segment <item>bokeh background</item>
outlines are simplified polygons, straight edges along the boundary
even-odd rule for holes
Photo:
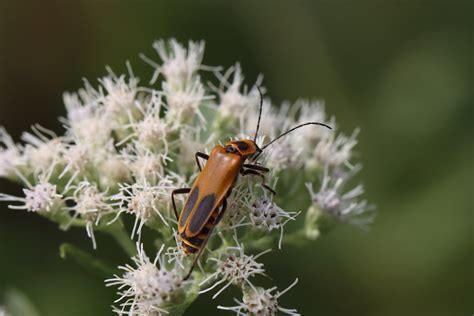
[[[127,58],[144,82],[150,78],[151,69],[137,57],[140,52],[155,57],[151,44],[155,39],[176,37],[179,41],[206,39],[205,64],[230,66],[236,61],[241,61],[248,84],[252,83],[259,73],[264,73],[268,94],[276,103],[301,97],[325,99],[328,113],[336,116],[343,130],[348,134],[358,125],[362,129],[357,155],[365,167],[359,177],[366,185],[368,199],[378,205],[379,215],[370,233],[364,233],[352,227],[341,227],[309,246],[274,252],[263,260],[279,288],[285,287],[298,276],[301,282],[281,300],[283,306],[296,308],[304,315],[466,315],[474,314],[473,205],[473,57],[473,6],[467,1],[228,1],[12,1],[2,0],[0,4],[0,122],[18,139],[21,132],[36,122],[62,133],[57,117],[65,114],[61,93],[81,88],[83,76],[91,81],[105,74],[105,64],[119,72],[124,72]],[[105,289],[102,279],[88,273],[71,261],[59,259],[59,244],[68,241],[90,249],[90,242],[81,229],[61,233],[55,225],[33,214],[8,210],[4,203],[0,208],[0,302],[19,290],[43,316],[111,315],[110,306],[115,296],[114,289]],[[205,294],[197,300],[187,315],[226,314],[215,309],[216,304],[232,305],[231,297],[237,293],[230,291],[215,301]],[[112,241],[99,235],[100,250],[112,260],[125,262]],[[20,187],[0,180],[0,192],[19,193]]]

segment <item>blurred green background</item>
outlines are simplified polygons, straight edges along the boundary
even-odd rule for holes
[[[378,217],[369,234],[350,227],[340,227],[310,246],[299,249],[286,248],[263,257],[268,271],[280,288],[286,287],[297,276],[301,279],[297,287],[282,298],[281,306],[296,308],[304,315],[470,315],[474,312],[473,234],[473,87],[473,6],[466,1],[235,1],[23,1],[2,1],[0,5],[0,122],[18,139],[21,132],[36,122],[61,132],[57,116],[66,114],[62,104],[62,91],[79,89],[82,76],[92,81],[104,74],[106,63],[118,72],[125,71],[124,61],[129,59],[144,83],[150,78],[151,69],[137,58],[140,52],[156,58],[151,46],[154,39],[175,37],[182,41],[206,39],[205,64],[229,66],[239,60],[250,84],[260,72],[265,75],[264,85],[275,103],[302,97],[325,99],[328,113],[335,115],[344,132],[349,133],[359,125],[362,129],[357,155],[365,167],[360,176],[367,188],[367,198],[378,205]],[[31,213],[10,211],[4,203],[0,208],[0,301],[11,288],[24,292],[43,315],[111,315],[110,306],[115,297],[114,289],[104,288],[102,279],[89,274],[72,262],[59,259],[58,246],[66,240],[90,250],[90,242],[83,231],[60,232],[55,225]],[[209,294],[200,297],[187,315],[226,314],[215,309],[216,305],[232,305],[231,297],[238,293],[230,291],[213,302]],[[100,250],[115,260],[125,262],[112,240],[99,236]],[[1,180],[0,192],[19,193],[20,188]]]

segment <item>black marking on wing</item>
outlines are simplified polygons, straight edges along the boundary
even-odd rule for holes
[[[239,149],[242,150],[247,150],[249,146],[248,145],[246,142],[241,141],[237,141],[236,143]]]
[[[191,254],[195,253],[200,249],[189,245],[184,242],[182,242],[182,247],[184,248],[184,252],[186,253],[190,253]]]
[[[190,194],[187,200],[183,210],[181,214],[179,222],[179,226],[183,227],[185,224],[190,213],[194,207],[196,203],[199,193],[199,187],[195,187]]]
[[[198,236],[192,237],[187,237],[187,239],[186,240],[194,246],[198,248],[201,246],[205,238],[200,238],[199,234]]]
[[[214,210],[215,206],[215,194],[209,194],[204,197],[194,212],[189,224],[188,228],[193,234],[198,233],[200,228],[204,225],[210,213]]]

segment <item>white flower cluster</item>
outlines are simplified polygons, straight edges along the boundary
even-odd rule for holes
[[[263,275],[265,271],[263,268],[263,264],[256,261],[259,257],[271,251],[271,249],[266,250],[256,255],[245,255],[243,245],[239,245],[236,247],[228,247],[225,249],[225,253],[216,258],[210,258],[209,260],[214,261],[217,267],[216,272],[212,273],[209,277],[202,281],[199,285],[202,286],[214,279],[221,277],[220,281],[216,282],[210,287],[200,292],[201,294],[209,291],[221,284],[227,282],[227,284],[220,289],[213,297],[214,299],[229,286],[233,284],[243,289],[244,286],[249,286],[255,289],[253,285],[248,279],[259,274]]]
[[[218,306],[219,309],[232,311],[237,313],[237,315],[245,315],[268,316],[273,316],[280,312],[289,315],[299,315],[295,309],[290,309],[279,306],[278,302],[278,298],[284,294],[299,282],[297,278],[294,283],[281,292],[271,293],[278,288],[274,287],[269,289],[257,288],[244,292],[242,302],[235,299],[237,306],[229,307]]]
[[[336,173],[329,176],[329,167],[325,168],[321,187],[318,192],[314,192],[312,183],[306,183],[312,199],[323,213],[341,222],[347,222],[363,228],[367,227],[374,221],[374,206],[368,204],[366,200],[358,201],[359,197],[364,193],[364,189],[363,185],[359,185],[347,192],[344,192],[344,187],[356,172],[360,170],[360,166],[355,166],[353,169],[347,172]]]
[[[138,253],[132,259],[136,267],[129,265],[118,267],[126,272],[121,276],[114,275],[114,278],[105,281],[107,286],[119,286],[119,291],[120,298],[115,301],[115,303],[120,303],[120,308],[113,308],[120,315],[160,315],[167,314],[166,309],[163,309],[163,305],[167,305],[178,302],[183,294],[185,283],[182,279],[182,275],[178,273],[176,269],[166,267],[166,262],[162,256],[163,246],[158,252],[154,261],[151,261],[144,251],[143,245],[137,244]]]
[[[260,99],[266,91],[259,76],[251,87],[245,85],[241,67],[238,63],[226,70],[202,65],[204,54],[204,42],[189,42],[186,47],[175,40],[157,42],[153,45],[161,62],[142,56],[154,69],[150,85],[142,86],[127,62],[127,74],[118,75],[107,67],[107,74],[95,84],[85,81],[82,89],[62,96],[68,114],[60,120],[66,129],[63,136],[37,125],[21,136],[23,144],[19,144],[0,126],[0,177],[23,183],[25,187],[20,197],[0,193],[0,201],[10,202],[10,208],[34,212],[57,222],[64,230],[71,226],[84,227],[95,249],[97,245],[95,231],[112,234],[128,254],[133,254],[134,239],[145,242],[142,232],[145,228],[153,233],[160,249],[154,263],[147,257],[140,243],[133,259],[135,266],[120,267],[125,273],[107,281],[107,285],[119,285],[119,307],[114,309],[118,314],[137,315],[163,315],[179,307],[186,308],[197,295],[222,286],[213,297],[217,296],[230,285],[242,289],[243,297],[236,307],[219,307],[239,314],[274,315],[279,312],[296,315],[296,310],[279,307],[278,298],[295,284],[281,292],[256,286],[249,280],[265,273],[264,266],[256,260],[276,244],[280,250],[287,237],[301,236],[302,230],[310,240],[318,236],[321,214],[341,221],[363,226],[370,224],[372,207],[360,198],[363,186],[344,192],[344,186],[360,167],[352,165],[352,151],[357,142],[358,129],[348,137],[336,132],[335,119],[327,116],[323,102],[303,100],[274,106],[269,98]],[[195,162],[195,151],[209,152],[214,146],[232,139],[252,139],[257,127],[260,101],[264,108],[256,143],[261,148],[293,127],[310,121],[330,124],[334,129],[306,126],[286,135],[264,150],[259,160],[251,162],[272,169],[264,178],[241,175],[227,199],[227,211],[216,227],[191,278],[183,281],[195,258],[184,251],[171,201],[173,189],[191,187],[199,172]],[[318,177],[323,178],[316,191],[313,183],[306,183],[313,203],[304,216],[297,217],[301,210],[285,211],[280,205],[292,205],[288,200],[298,199],[307,200],[301,194],[295,197],[292,189]],[[216,78],[215,83],[205,84],[201,78],[201,71],[207,71]],[[305,222],[293,231],[283,228],[288,222],[301,220]],[[185,200],[180,195],[177,205],[182,208]],[[134,218],[134,225],[128,225],[127,217]],[[131,236],[123,228],[130,228]],[[248,253],[244,253],[244,242]]]
[[[281,245],[284,231],[283,228],[286,223],[291,220],[295,220],[299,213],[295,212],[286,212],[281,208],[274,202],[266,197],[264,197],[259,199],[252,202],[251,205],[249,214],[252,225],[262,230],[270,232],[274,229],[280,229],[280,236],[278,246],[281,250]]]
[[[4,128],[0,127],[0,177],[14,177],[15,172],[15,168],[16,168],[24,164],[23,161],[23,157],[21,153],[21,147],[15,144],[11,137]]]

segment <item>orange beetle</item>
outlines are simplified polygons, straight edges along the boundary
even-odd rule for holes
[[[175,214],[178,221],[178,231],[181,237],[183,249],[187,253],[197,253],[189,272],[184,279],[189,278],[211,235],[213,229],[224,216],[227,204],[226,200],[229,196],[238,178],[239,174],[259,176],[262,180],[262,186],[275,195],[275,191],[265,184],[264,174],[270,170],[254,162],[263,151],[263,150],[277,140],[296,129],[308,125],[319,125],[331,129],[331,127],[323,123],[311,122],[299,125],[285,132],[260,149],[256,143],[262,111],[263,97],[259,88],[261,98],[259,116],[254,140],[245,139],[227,142],[224,147],[220,145],[215,146],[209,155],[199,152],[195,154],[196,162],[201,172],[191,188],[183,188],[174,190],[171,196]],[[179,216],[176,207],[174,195],[190,193]],[[198,158],[208,160],[203,169]],[[244,163],[248,159],[255,163],[248,164]]]

